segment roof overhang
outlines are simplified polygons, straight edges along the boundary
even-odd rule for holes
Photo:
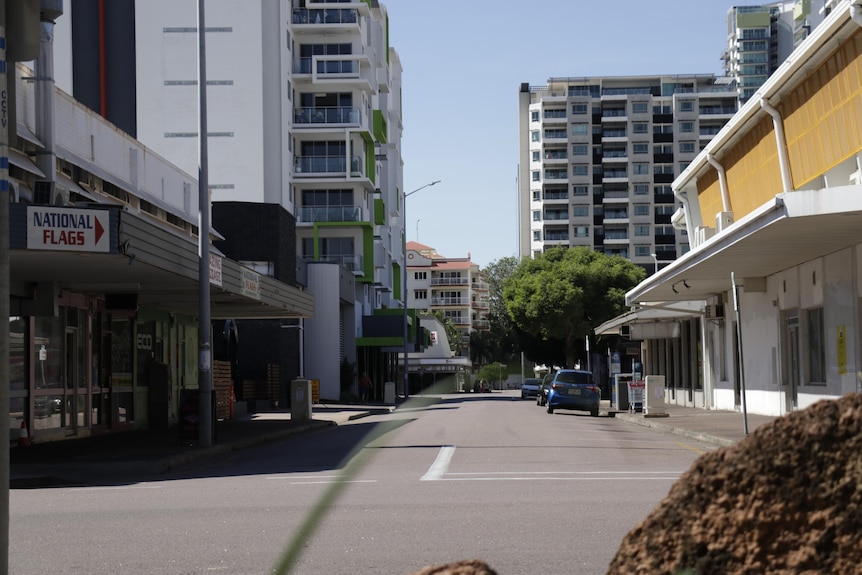
[[[649,307],[637,308],[616,317],[602,324],[595,329],[596,335],[622,335],[621,328],[625,326],[631,326],[637,324],[658,323],[678,320],[682,318],[699,316],[703,311],[703,303],[699,301],[680,301],[678,302],[660,302],[653,304]]]
[[[626,304],[630,306],[689,300],[705,301],[732,289],[734,284],[745,288],[745,284],[762,286],[764,278],[799,264],[840,250],[862,242],[862,186],[843,186],[816,190],[803,190],[777,194],[774,199],[695,248],[641,283],[626,294]]]

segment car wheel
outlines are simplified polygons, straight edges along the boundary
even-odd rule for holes
[[[549,404],[548,403],[547,409],[547,413],[549,414],[553,414],[554,408]]]
[[[599,413],[599,410],[597,409],[594,409],[590,410],[590,415],[593,417],[598,417]]]

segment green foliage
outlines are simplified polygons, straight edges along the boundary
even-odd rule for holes
[[[488,297],[489,307],[488,318],[490,326],[489,332],[481,332],[484,337],[475,341],[471,336],[471,356],[474,362],[484,363],[496,360],[504,362],[510,362],[519,352],[518,335],[515,327],[508,313],[503,295],[503,288],[506,280],[514,273],[518,266],[518,260],[514,255],[493,261],[481,271],[489,289]],[[474,343],[479,348],[474,350]]]
[[[475,378],[479,380],[484,379],[488,382],[493,384],[507,379],[509,371],[508,365],[498,362],[483,366]]]
[[[626,311],[625,293],[645,278],[646,270],[619,256],[610,256],[582,247],[570,248],[555,248],[534,259],[524,259],[505,284],[503,293],[507,310],[515,326],[530,337],[550,342],[554,340],[561,342],[566,366],[573,365],[584,340],[592,334],[594,327]]]
[[[434,316],[443,324],[447,337],[451,351],[458,356],[461,346],[461,331],[453,322],[450,318],[446,317],[442,311],[435,311]]]

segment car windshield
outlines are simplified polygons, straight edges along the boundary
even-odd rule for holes
[[[559,372],[556,377],[556,382],[569,383],[586,384],[591,383],[591,374],[584,372]]]

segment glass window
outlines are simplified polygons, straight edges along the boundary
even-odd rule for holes
[[[643,134],[648,133],[648,124],[643,122],[635,122],[632,126],[633,133],[639,134]]]
[[[694,132],[694,122],[688,121],[684,121],[686,122],[680,122],[680,132],[683,133],[690,133]]]
[[[650,236],[651,232],[649,225],[634,225],[634,235],[639,237]]]
[[[576,103],[572,105],[572,115],[584,115],[588,113],[588,109],[587,104],[583,103]]]
[[[634,191],[635,195],[648,195],[649,191],[649,184],[634,184]]]
[[[541,172],[539,171],[532,171],[532,181],[536,182],[541,181]]]
[[[532,153],[532,160],[533,162],[537,162],[541,161],[540,151],[536,150],[535,149]]]
[[[650,215],[650,206],[647,204],[634,204],[634,215],[639,216]]]
[[[537,210],[532,212],[532,217],[533,221],[541,221],[541,212]]]
[[[572,196],[584,196],[588,195],[588,186],[582,185],[576,185],[572,187]]]
[[[651,249],[649,245],[635,245],[635,256],[639,256],[643,257],[651,255]]]
[[[686,141],[684,142],[680,142],[679,147],[680,145],[680,153],[694,153],[696,150],[696,146],[694,142],[690,141]]]
[[[585,217],[589,215],[589,206],[581,205],[571,206],[572,217]]]
[[[531,141],[535,142],[539,142],[540,140],[540,132],[538,131],[532,131],[531,134]]]
[[[572,156],[584,156],[588,155],[589,151],[589,146],[585,144],[578,144],[572,146]]]
[[[589,175],[589,166],[585,164],[572,164],[572,174],[577,176],[578,175]]]
[[[535,110],[531,112],[531,121],[534,122],[539,122],[540,119],[539,112]]]
[[[647,113],[648,111],[648,102],[632,102],[632,113],[638,114]]]
[[[694,105],[692,100],[681,100],[679,103],[679,108],[680,112],[690,112],[694,110]]]
[[[633,155],[649,154],[649,143],[632,143],[632,151]]]
[[[538,190],[533,190],[532,193],[532,197],[533,201],[540,201],[541,199],[541,192]]]
[[[649,174],[649,163],[633,163],[632,166],[633,170],[633,174],[638,175],[645,175]]]
[[[572,124],[572,135],[585,135],[589,133],[589,124]]]
[[[810,309],[806,311],[808,332],[809,368],[809,382],[814,383],[826,383],[825,362],[825,345],[824,328],[823,307]]]
[[[585,226],[573,226],[573,236],[577,238],[584,238],[589,237],[589,227]]]
[[[533,233],[533,240],[536,241],[541,241],[541,231],[539,230],[534,230]]]

